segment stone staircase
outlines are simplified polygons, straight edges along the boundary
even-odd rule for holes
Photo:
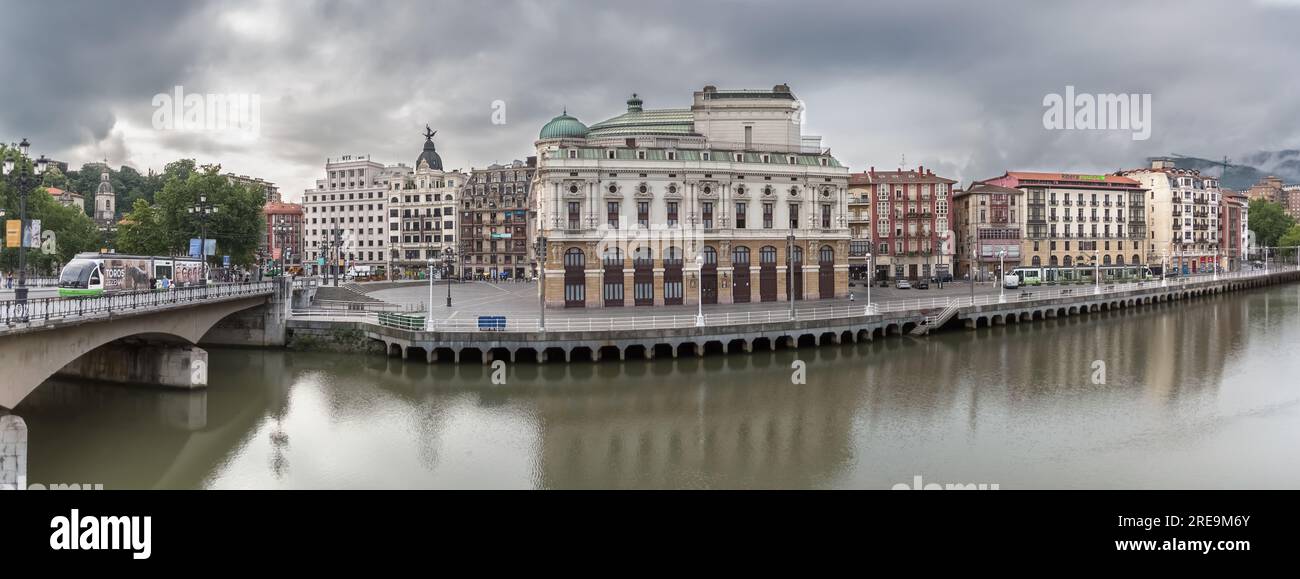
[[[959,307],[955,302],[950,301],[948,306],[937,314],[926,316],[922,323],[913,328],[909,334],[913,336],[923,336],[933,329],[941,327],[954,317],[958,313]]]

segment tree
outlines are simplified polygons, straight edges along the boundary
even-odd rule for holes
[[[262,211],[264,198],[259,191],[233,184],[220,173],[220,165],[207,165],[181,179],[184,170],[177,167],[193,166],[193,159],[169,163],[164,174],[170,173],[156,199],[167,247],[179,250],[189,247],[189,239],[200,238],[202,229],[199,217],[189,211],[203,196],[219,210],[208,217],[206,232],[207,238],[217,240],[218,255],[230,255],[234,264],[249,265],[254,262],[254,254],[265,229]]]
[[[143,255],[167,255],[172,253],[164,227],[161,211],[142,199],[137,199],[133,205],[132,211],[125,215],[119,225],[115,247],[119,252]]]
[[[1294,225],[1282,236],[1279,239],[1276,246],[1286,248],[1293,248],[1300,247],[1300,225]],[[1284,249],[1280,255],[1294,257],[1297,249]]]
[[[1256,199],[1251,201],[1249,205],[1248,222],[1249,229],[1255,233],[1256,244],[1261,247],[1274,247],[1279,245],[1279,239],[1285,234],[1296,224],[1294,219],[1285,213],[1281,205],[1261,199]]]

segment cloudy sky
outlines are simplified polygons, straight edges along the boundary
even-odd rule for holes
[[[806,133],[822,135],[834,154],[856,170],[921,164],[963,181],[994,176],[1007,169],[1100,172],[1135,166],[1148,156],[1175,153],[1217,158],[1300,146],[1300,0],[1141,2],[948,1],[944,2],[583,1],[214,1],[0,2],[0,141],[31,139],[34,151],[78,166],[100,158],[146,170],[183,156],[274,181],[292,199],[322,176],[325,158],[366,153],[384,163],[415,162],[426,122],[438,130],[437,145],[447,167],[465,169],[526,157],[541,126],[564,107],[588,124],[621,113],[630,92],[642,94],[648,108],[689,106],[692,92],[709,83],[724,88],[765,88],[787,82],[807,107]],[[1151,137],[1137,142],[1130,131],[1050,131],[1043,128],[1044,97],[1071,85],[1080,93],[1151,93]],[[155,96],[178,86],[189,94],[257,94],[261,103],[258,131],[155,130]],[[505,124],[493,124],[493,102],[505,103]]]

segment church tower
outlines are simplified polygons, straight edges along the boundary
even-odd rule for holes
[[[105,160],[101,178],[94,197],[94,219],[100,226],[110,226],[115,222],[116,206],[116,196],[110,181],[110,175],[107,160]]]

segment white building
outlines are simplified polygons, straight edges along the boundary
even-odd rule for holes
[[[304,212],[305,250],[308,271],[314,274],[327,273],[336,265],[342,272],[353,266],[367,266],[387,270],[388,219],[385,212],[388,184],[392,179],[386,166],[371,160],[368,155],[346,155],[336,159],[328,159],[325,167],[326,177],[316,181],[316,188],[304,191],[302,203]]]
[[[533,192],[539,232],[549,240],[545,264],[547,305],[571,307],[607,307],[750,302],[841,297],[847,296],[849,234],[846,203],[849,172],[814,137],[802,135],[802,106],[785,84],[764,90],[721,90],[709,85],[696,92],[690,108],[644,109],[635,93],[627,102],[627,112],[588,127],[566,112],[543,126],[537,142],[538,166]]]
[[[468,177],[459,170],[445,171],[432,139],[435,133],[426,127],[424,148],[417,160],[414,172],[401,165],[389,167],[388,197],[389,263],[392,278],[412,278],[428,270],[428,259],[437,261],[441,270],[445,252],[456,248],[456,201]],[[453,263],[448,274],[455,275],[458,269]]]
[[[1140,181],[1147,191],[1148,229],[1146,247],[1146,261],[1153,267],[1166,263],[1172,272],[1194,273],[1210,270],[1220,255],[1219,222],[1221,197],[1217,178],[1201,175],[1198,170],[1177,168],[1172,159],[1155,158],[1150,168],[1123,171],[1118,174]]]

